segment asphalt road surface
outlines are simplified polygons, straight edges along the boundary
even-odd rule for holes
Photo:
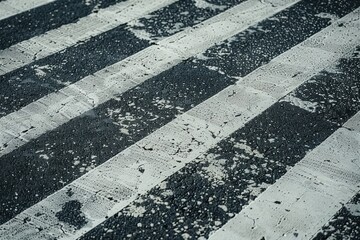
[[[282,239],[360,239],[360,0],[0,0],[0,239],[224,239],[248,239],[259,240]]]

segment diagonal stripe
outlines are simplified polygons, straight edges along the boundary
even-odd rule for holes
[[[10,17],[21,13],[32,9],[52,2],[56,0],[5,0],[0,2],[0,21],[3,19],[8,18]]]
[[[227,135],[240,127],[251,118],[271,105],[277,99],[258,91],[239,84],[230,87],[181,116],[177,119],[118,155],[107,162],[71,184],[67,187],[27,210],[17,217],[4,225],[11,228],[7,234],[15,234],[11,231],[15,226],[25,229],[23,233],[38,236],[46,236],[56,230],[43,222],[57,223],[53,211],[60,210],[64,203],[68,201],[70,196],[84,204],[82,211],[92,221],[91,226],[104,219],[106,214],[111,215],[122,208],[136,197],[135,193],[142,193],[182,167],[185,163],[190,161],[220,140],[223,136]],[[324,67],[324,61],[328,64],[342,55],[345,49],[338,45],[331,56],[320,55],[323,61],[315,62],[315,66],[304,68],[305,74],[298,77],[296,83],[285,77],[276,85],[286,93],[295,87],[307,78]],[[340,29],[336,24],[311,38],[303,44],[274,60],[275,64],[288,59],[289,55],[299,56],[299,50],[313,41],[325,42],[322,40],[324,33],[331,39],[339,33]],[[254,74],[249,76],[249,80],[266,81],[267,77],[273,75],[272,63],[258,70]],[[34,221],[30,224],[38,224],[43,230],[39,235],[31,229],[34,225],[23,226],[23,221],[28,216]],[[319,51],[313,52],[305,51],[303,56],[310,60],[316,59]],[[62,229],[69,234],[73,234],[73,229],[65,225]],[[345,22],[353,20],[354,15],[341,20]],[[327,47],[335,42],[336,38],[322,46]],[[248,102],[241,108],[237,107],[238,102]],[[182,150],[177,156],[170,156],[178,151],[176,145]],[[297,71],[293,69],[285,74],[291,76]],[[356,34],[348,38],[351,40],[356,39]],[[87,231],[89,227],[88,225],[80,231]],[[36,216],[39,211],[44,215]],[[238,114],[244,114],[240,119]],[[213,134],[219,134],[213,139]],[[243,80],[247,83],[247,76]],[[225,121],[229,123],[221,126]],[[22,223],[21,227],[16,224]],[[286,64],[282,63],[287,69]]]
[[[322,118],[337,125],[342,126],[348,118],[360,110],[360,106],[359,104],[360,100],[359,91],[360,83],[356,82],[357,76],[356,74],[360,71],[359,61],[355,61],[352,57],[348,59],[341,59],[337,67],[329,70],[316,77],[313,81],[310,81],[298,88],[293,94],[286,97],[282,101],[291,103],[293,105],[322,116]],[[358,47],[354,54],[354,59],[360,52],[360,48]],[[317,91],[313,91],[313,89],[317,89]],[[332,91],[332,95],[328,93]],[[343,71],[339,71],[340,68]]]
[[[327,222],[311,240],[332,239],[356,239],[360,232],[360,224],[359,226],[360,218],[360,191],[355,196],[340,209],[331,219],[328,223]]]
[[[92,36],[103,33],[116,27],[147,14],[157,9],[175,2],[177,0],[162,0],[153,2],[142,0],[130,1],[121,2],[112,6],[105,8],[80,19],[76,22],[62,26],[56,29],[51,30],[42,35],[34,37],[14,45],[7,49],[0,51],[0,76],[31,63],[36,59],[37,60],[44,58],[74,45],[79,42],[84,41]]]
[[[253,202],[214,234],[210,236],[210,240],[221,239],[287,239],[292,238],[309,239],[336,213],[343,203],[348,202],[360,189],[360,176],[359,172],[360,156],[360,132],[344,128],[340,128],[310,153],[263,193]],[[349,120],[351,122],[360,121],[360,113]]]
[[[97,0],[86,1],[82,0],[57,0],[41,6],[5,19],[0,21],[0,33],[2,36],[0,39],[0,49],[6,49],[12,45],[44,33],[52,29],[55,29],[65,24],[73,23],[86,16],[101,9],[127,0],[109,0],[105,1]]]
[[[127,90],[168,69],[186,59],[205,50],[217,42],[224,40],[242,31],[251,25],[268,17],[297,2],[297,0],[284,1],[281,5],[274,6],[269,3],[263,3],[256,0],[250,0],[228,10],[198,25],[194,28],[190,28],[165,39],[150,47],[120,62],[110,66],[67,87],[56,93],[51,94],[23,108],[0,119],[1,135],[0,145],[4,149],[0,152],[0,156],[6,154],[34,138],[61,125],[106,101],[114,96]]]

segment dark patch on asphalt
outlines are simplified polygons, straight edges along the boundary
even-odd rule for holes
[[[97,9],[105,8],[119,2],[123,2],[125,0],[93,0],[89,1],[85,0],[58,0],[35,8],[7,18],[0,21],[0,49],[4,49],[9,47],[12,45],[39,35],[44,33],[50,30],[55,29],[63,25],[76,22],[81,18],[88,15]]]
[[[321,231],[312,239],[314,240],[323,240],[327,239],[346,240],[360,240],[360,193],[357,193],[349,203],[345,204],[341,209],[326,225],[322,227]]]
[[[25,224],[31,221],[31,218],[29,217],[27,217],[23,219],[23,223]]]
[[[78,201],[76,200],[73,200],[66,202],[63,206],[61,211],[58,212],[54,215],[57,217],[59,221],[64,222],[78,229],[82,228],[87,222],[86,218],[82,212],[81,209],[82,204]]]
[[[340,59],[339,63],[333,68],[330,70],[325,70],[297,89],[294,94],[295,97],[304,101],[310,102],[315,104],[313,111],[315,111],[329,121],[342,125],[346,122],[349,117],[360,111],[360,58],[359,54],[360,48],[359,46],[350,58],[346,58]]]
[[[302,159],[308,151],[316,147],[337,129],[336,125],[325,121],[319,116],[284,102],[279,102],[274,105],[206,153],[171,176],[159,186],[157,186],[115,215],[83,236],[82,239],[121,239],[129,237],[133,239],[141,238],[150,239],[179,239],[186,236],[196,239],[202,236],[207,238],[211,231],[218,229],[269,186],[286,173],[288,168],[292,166]],[[145,210],[141,216],[134,216],[132,212],[139,208]],[[113,231],[105,231],[109,229]]]
[[[72,188],[69,188],[66,192],[67,196],[69,197],[73,196],[74,192],[73,193]]]
[[[54,54],[11,72],[0,77],[0,117],[20,109],[28,104],[79,80],[123,59],[149,46],[149,42],[136,37],[123,25],[99,35],[98,35],[58,53]]]

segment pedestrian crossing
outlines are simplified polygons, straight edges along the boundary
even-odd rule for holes
[[[43,5],[18,14],[2,20],[1,29],[2,38],[0,40],[0,49],[5,49],[15,44],[64,25],[76,22],[83,17],[99,10],[126,0],[110,0],[106,1],[94,0],[56,0]]]
[[[56,0],[3,0],[1,1],[0,2],[0,20],[5,19],[10,17],[32,9],[52,2]]]
[[[254,201],[241,211],[241,213],[232,219],[213,235],[209,239],[233,239],[238,238],[245,239],[248,237],[252,239],[287,239],[293,237],[298,237],[302,239],[310,239],[341,207],[341,203],[347,203],[359,190],[358,182],[360,178],[359,169],[359,143],[360,137],[359,133],[346,123],[344,128],[340,128],[311,152],[284,175],[275,183],[268,188]],[[359,121],[359,113],[351,121]]]
[[[351,220],[356,222],[357,206],[352,199],[360,190],[359,114],[360,104],[359,55],[360,37],[360,1],[293,0],[248,1],[161,0],[151,3],[147,1],[41,1],[29,1],[28,10],[0,18],[0,33],[16,31],[18,35],[2,38],[0,54],[0,163],[1,168],[0,239],[279,239],[331,239],[337,231],[327,230],[326,225],[336,220],[344,202],[351,206]],[[69,20],[54,14],[51,22],[36,14],[49,10],[73,14]],[[28,28],[16,21],[24,18],[26,12],[33,23],[42,22],[39,26]],[[340,230],[343,239],[358,239],[352,230]],[[43,55],[33,56],[43,47]],[[41,25],[41,31],[33,31]]]
[[[115,63],[60,90],[25,106],[18,111],[11,113],[0,119],[0,123],[7,135],[0,145],[7,145],[0,153],[2,155],[38,136],[45,132],[53,129],[75,117],[80,115],[111,98],[115,94],[119,94],[135,86],[192,56],[203,51],[217,42],[224,40],[265,18],[266,14],[271,15],[291,4],[295,3],[295,0],[286,1],[276,9],[269,4],[265,7],[256,0],[246,2],[202,23],[196,29],[190,28],[160,41],[156,44],[128,57],[122,61]],[[258,11],[258,15],[254,16],[251,10]]]
[[[150,13],[155,10],[171,4],[175,2],[174,0],[164,0],[152,2],[142,0],[134,1],[129,0],[121,2],[106,8],[101,9],[80,19],[76,22],[63,25],[61,27],[48,31],[45,33],[21,42],[1,51],[2,61],[2,66],[0,69],[0,76],[18,69],[14,72],[9,77],[20,74],[27,74],[25,73],[19,73],[20,68],[25,67],[26,70],[29,66],[40,65],[44,62],[52,67],[53,72],[56,63],[52,59],[65,61],[63,59],[55,54],[62,51],[67,50],[66,54],[69,50],[69,48],[80,43],[83,44],[91,39],[98,41],[102,38],[106,38],[101,34],[110,31],[108,30],[115,29],[112,37],[116,34],[122,34],[116,31],[117,28],[123,29],[123,25],[143,16]],[[92,46],[89,42],[87,48],[92,48],[96,49],[96,46]],[[106,43],[109,44],[109,40],[105,39]],[[124,36],[122,40],[127,40]],[[42,62],[37,60],[43,59]],[[111,32],[106,34],[111,35]],[[95,40],[95,37],[100,38]]]

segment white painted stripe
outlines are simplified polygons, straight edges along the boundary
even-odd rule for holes
[[[275,6],[269,2],[264,3],[257,0],[249,0],[191,28],[164,39],[153,45],[115,64],[105,68],[55,93],[50,94],[26,106],[20,110],[12,113],[0,119],[0,156],[5,154],[48,131],[52,130],[57,127],[110,99],[115,95],[123,92],[168,69],[196,54],[202,52],[216,43],[224,40],[244,30],[250,26],[298,2],[298,0],[285,0]]]
[[[2,20],[21,13],[32,9],[40,6],[56,1],[54,0],[6,0],[1,2],[0,3],[0,20]]]
[[[344,124],[344,127],[349,129],[352,130],[360,132],[360,112],[357,113],[357,114]]]
[[[333,24],[309,38],[302,43],[296,46],[275,59],[265,66],[252,73],[252,78],[245,79],[242,83],[243,84],[265,92],[277,98],[285,95],[284,92],[289,92],[288,88],[292,88],[298,84],[298,79],[303,79],[306,74],[308,79],[313,73],[326,66],[341,54],[352,48],[360,44],[359,36],[360,24],[360,20],[358,16],[360,15],[360,8],[357,8],[356,10],[333,23]],[[344,24],[343,28],[338,26]]]
[[[340,128],[316,148],[308,154],[297,164],[275,183],[220,229],[210,236],[210,240],[223,239],[252,239],[256,240],[263,239],[309,239],[314,236],[322,226],[326,224],[336,212],[360,190],[360,132]],[[359,115],[349,121],[359,120]]]
[[[332,37],[336,35],[341,38],[342,28],[338,27],[338,22],[315,35],[310,39],[279,56],[270,63],[239,80],[238,84],[232,85],[180,116],[176,119],[130,147],[47,198],[31,207],[0,227],[0,237],[18,239],[25,238],[34,239],[47,238],[51,236],[68,239],[77,237],[88,231],[129,204],[140,194],[144,193],[196,158],[212,147],[222,139],[243,126],[247,122],[265,110],[293,89],[324,68],[323,61],[329,65],[344,55],[357,45],[359,41],[356,34],[349,32],[351,45],[333,47],[329,57],[325,55],[318,56],[316,51],[309,55],[309,51],[299,52],[298,49],[302,49],[313,40],[321,39],[325,36]],[[57,220],[53,213],[60,211],[66,201],[78,199],[83,204],[82,211],[89,222],[85,227],[78,231]],[[285,60],[290,56],[292,52],[300,57],[319,58],[312,67],[304,69],[304,74],[300,74],[295,83],[291,81],[291,76],[299,71],[293,66],[286,64]],[[241,84],[256,81],[266,83],[268,81],[274,85],[276,89],[281,89],[283,95],[277,94],[272,95]],[[346,24],[356,17],[356,11],[341,20]],[[274,63],[280,63],[284,73],[279,74],[273,69]],[[74,193],[72,197],[68,197],[66,193],[70,187]],[[23,223],[26,217],[32,218],[32,223]],[[33,224],[40,226],[43,230],[38,233]],[[324,47],[333,43],[324,41]],[[272,76],[278,76],[278,82],[275,82]],[[139,171],[139,167],[144,168],[144,174]],[[43,213],[40,217],[37,212]],[[117,201],[109,200],[109,197]],[[61,225],[62,231],[58,230]]]
[[[104,9],[100,9],[98,13],[93,13],[85,17],[79,19],[77,22],[64,25],[56,29],[51,30],[43,34],[16,44],[4,50],[0,50],[0,75],[4,74],[26,65],[34,61],[35,55],[37,60],[43,58],[72,46],[79,42],[112,29],[120,25],[141,17],[154,11],[179,0],[159,0],[155,1],[139,0],[128,0],[114,5]]]

